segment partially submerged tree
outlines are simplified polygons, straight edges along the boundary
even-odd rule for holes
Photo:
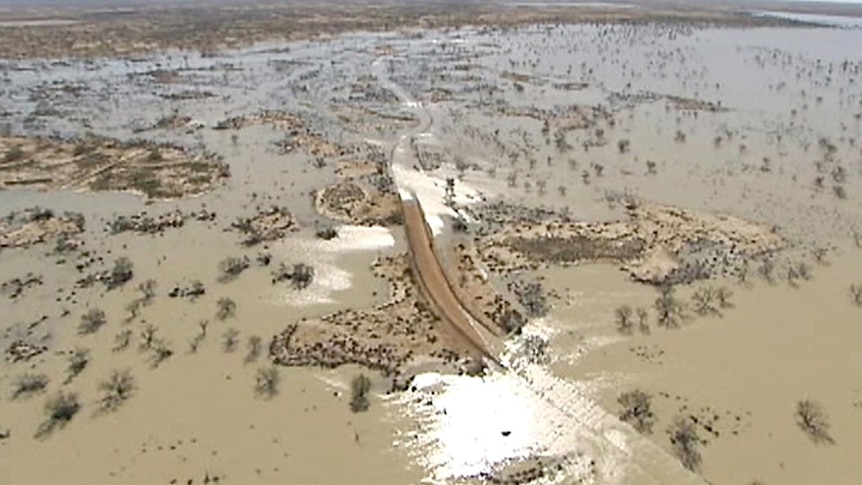
[[[106,323],[106,318],[105,313],[103,310],[96,308],[92,308],[82,315],[80,323],[78,327],[78,333],[81,335],[87,335],[95,333]]]
[[[798,427],[814,442],[818,444],[833,444],[835,440],[831,437],[830,430],[830,425],[828,419],[819,403],[809,400],[802,400],[797,403],[796,415]]]
[[[662,327],[669,328],[678,328],[681,324],[683,320],[683,305],[676,299],[675,290],[672,285],[664,285],[659,288],[659,295],[654,302],[654,306],[657,316],[657,324]]]
[[[280,375],[278,369],[274,367],[260,368],[256,374],[255,387],[255,394],[265,399],[270,399],[278,394],[280,382]]]
[[[618,402],[622,407],[619,416],[620,420],[626,422],[634,427],[639,432],[643,434],[648,434],[652,432],[652,427],[655,422],[655,415],[651,407],[651,395],[639,390],[635,390],[623,394],[618,398]]]
[[[253,362],[257,360],[261,354],[262,350],[262,338],[256,335],[254,335],[249,337],[247,343],[248,351],[245,358],[245,362],[249,363]]]
[[[692,297],[692,305],[694,312],[701,316],[713,315],[716,316],[721,316],[721,313],[718,308],[718,297],[717,290],[711,287],[703,287],[696,290]]]
[[[23,374],[16,379],[13,387],[12,400],[22,397],[29,397],[37,393],[43,392],[47,387],[49,380],[47,376],[43,374]]]
[[[625,335],[631,335],[634,330],[633,310],[628,304],[615,308],[615,320],[618,332],[619,332]]]
[[[700,441],[695,424],[689,416],[677,416],[667,431],[674,453],[680,461],[684,467],[692,471],[698,471],[702,461],[702,457],[699,450]]]
[[[370,402],[368,396],[371,386],[371,381],[365,374],[358,374],[351,382],[351,393],[350,408],[352,412],[363,412],[368,410],[370,406]]]
[[[121,286],[133,278],[133,264],[127,257],[120,257],[115,261],[114,266],[107,276],[105,282],[109,290]]]
[[[223,283],[231,281],[237,277],[251,265],[248,257],[238,258],[240,257],[229,257],[220,262],[218,268],[219,272],[218,281]]]
[[[231,352],[235,351],[238,343],[239,332],[233,328],[228,328],[224,333],[222,337],[222,347],[225,352]]]
[[[648,312],[645,308],[639,307],[636,310],[638,322],[638,328],[642,334],[650,334],[650,330],[648,318],[649,317]]]
[[[81,408],[81,406],[76,393],[65,393],[61,391],[56,395],[48,399],[45,405],[45,412],[48,418],[37,428],[36,437],[39,438],[45,437],[56,430],[62,428],[67,424],[77,415]]]
[[[155,297],[156,293],[155,293],[157,282],[152,279],[148,279],[143,282],[139,284],[138,289],[142,295],[140,300],[143,305],[149,305]]]
[[[89,349],[77,348],[70,355],[68,360],[67,371],[68,376],[67,377],[66,383],[70,382],[82,372],[89,364],[91,359]]]
[[[862,307],[862,285],[851,284],[849,289],[852,302],[858,307]]]
[[[105,412],[110,412],[116,410],[130,398],[135,391],[136,387],[135,380],[129,370],[114,370],[111,374],[108,379],[99,384],[99,389],[102,394],[99,400],[99,409]]]
[[[132,331],[129,329],[124,329],[117,333],[114,338],[114,347],[111,349],[115,352],[119,352],[125,350],[130,345],[131,341]]]
[[[236,309],[236,305],[235,301],[230,298],[222,297],[217,302],[217,308],[216,317],[218,320],[223,321],[230,317],[234,316]]]
[[[171,357],[174,353],[167,342],[163,339],[156,339],[152,345],[152,349],[151,364],[153,368],[157,368],[165,361]]]

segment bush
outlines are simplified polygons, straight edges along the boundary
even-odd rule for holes
[[[798,425],[807,436],[814,442],[818,444],[833,444],[834,442],[829,430],[830,426],[828,419],[819,403],[809,400],[802,400],[797,403],[796,417]]]
[[[699,448],[701,441],[697,434],[696,427],[690,417],[682,416],[677,416],[674,420],[671,426],[667,430],[671,444],[675,454],[684,467],[692,471],[699,470],[702,460]]]
[[[92,308],[82,315],[78,330],[79,335],[87,335],[95,333],[106,323],[106,317],[103,310],[96,308]]]
[[[368,394],[371,386],[371,382],[369,378],[363,374],[357,375],[359,376],[354,377],[351,383],[351,391],[350,410],[355,413],[367,411],[370,406],[370,402],[368,398]]]
[[[255,394],[265,399],[270,399],[279,393],[280,375],[278,369],[274,367],[265,368],[259,369],[256,375],[255,388]]]
[[[615,317],[617,329],[619,332],[625,335],[632,335],[634,328],[634,322],[632,318],[633,311],[630,305],[623,305],[615,309]]]
[[[133,278],[133,264],[127,257],[120,257],[115,261],[114,266],[110,272],[106,281],[109,290],[121,286]]]
[[[47,376],[43,374],[24,374],[17,379],[14,385],[14,390],[12,395],[12,399],[16,399],[20,397],[28,397],[34,394],[44,391],[47,387],[49,380]]]
[[[75,393],[69,393],[59,392],[57,395],[49,399],[45,405],[45,412],[47,416],[47,420],[41,424],[37,430],[36,437],[43,437],[68,424],[81,409],[81,405]]]
[[[651,408],[651,395],[639,390],[635,390],[623,394],[618,398],[618,402],[623,408],[619,415],[620,420],[632,425],[637,431],[644,434],[648,434],[652,432],[652,427],[655,422],[655,415]]]
[[[135,381],[129,370],[114,370],[108,379],[99,384],[99,388],[103,395],[99,400],[99,406],[102,411],[108,412],[116,410],[130,398],[136,389]]]
[[[231,281],[237,277],[250,266],[248,257],[241,258],[237,257],[229,257],[219,263],[219,272],[218,281],[223,283]]]
[[[235,315],[236,307],[235,301],[229,298],[224,297],[217,300],[217,307],[216,318],[221,321],[226,320],[226,319]]]
[[[89,350],[87,349],[78,348],[73,351],[69,357],[67,369],[68,376],[66,383],[70,382],[82,372],[86,369],[91,359]]]

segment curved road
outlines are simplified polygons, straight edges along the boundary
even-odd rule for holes
[[[583,448],[592,450],[600,463],[609,464],[610,472],[601,478],[610,478],[614,484],[623,483],[637,485],[705,485],[703,478],[683,468],[678,460],[603,409],[570,382],[554,378],[543,369],[533,366],[518,369],[509,367],[501,361],[495,348],[500,344],[484,334],[480,326],[462,304],[446,277],[434,248],[434,237],[428,225],[418,197],[407,187],[400,187],[396,178],[395,182],[402,196],[402,207],[412,266],[421,290],[429,301],[434,312],[477,351],[506,370],[510,370],[536,395],[566,417],[567,425],[559,428],[554,436],[546,437],[551,442],[575,435],[583,439]],[[411,142],[415,136],[430,135],[433,118],[428,110],[389,78],[386,68],[387,56],[376,59],[372,66],[381,85],[396,94],[405,105],[412,107],[421,121],[418,125],[400,136],[390,152],[390,165],[400,163],[407,168],[412,157]],[[551,446],[544,442],[536,445]]]

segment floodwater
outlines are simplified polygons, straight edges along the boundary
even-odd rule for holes
[[[343,35],[326,41],[260,45],[211,57],[183,51],[124,59],[4,61],[0,105],[11,132],[64,137],[91,133],[204,147],[223,155],[233,174],[227,186],[198,198],[148,204],[133,195],[0,191],[3,212],[37,205],[84,212],[88,219],[87,246],[107,262],[122,254],[135,261],[136,281],[154,277],[161,295],[130,328],[152,322],[176,353],[155,370],[136,347],[113,353],[113,335],[123,328],[124,305],[135,297],[132,287],[111,292],[72,289],[79,273],[42,247],[0,252],[0,281],[32,272],[45,275],[45,283],[17,302],[3,298],[0,308],[14,334],[46,314],[36,333],[52,349],[27,365],[2,363],[0,381],[5,393],[22,372],[45,372],[51,379],[50,390],[79,391],[85,408],[69,425],[44,441],[30,438],[42,418],[43,398],[0,399],[0,432],[9,427],[12,438],[0,441],[0,462],[13,483],[172,483],[220,475],[228,483],[407,483],[469,481],[513,462],[536,458],[562,466],[539,482],[614,484],[699,483],[675,462],[665,430],[674,415],[690,413],[713,418],[699,474],[711,483],[854,484],[862,471],[854,454],[862,445],[862,383],[858,381],[860,313],[847,294],[862,268],[852,237],[861,228],[862,114],[862,31],[842,29],[698,29],[688,26],[582,26]],[[613,310],[621,304],[650,307],[656,291],[628,281],[616,268],[602,265],[542,270],[533,275],[556,293],[551,314],[529,323],[524,333],[548,341],[549,362],[530,362],[519,355],[525,336],[507,341],[509,369],[480,377],[420,374],[406,393],[388,394],[385,380],[374,375],[372,407],[365,413],[350,413],[348,382],[359,370],[281,369],[281,393],[269,401],[253,396],[253,379],[264,360],[244,364],[245,338],[256,334],[265,341],[292,321],[384,301],[388,289],[367,270],[376,256],[405,250],[398,228],[340,226],[336,241],[317,240],[311,194],[336,180],[334,159],[318,169],[304,152],[282,154],[273,146],[286,134],[266,125],[244,127],[235,139],[211,127],[230,116],[253,114],[263,109],[297,112],[315,130],[347,146],[373,140],[391,154],[397,188],[421,198],[435,233],[445,232],[452,210],[444,201],[446,178],[455,178],[455,203],[466,206],[492,200],[564,210],[582,221],[620,218],[619,194],[688,208],[730,214],[775,226],[792,246],[786,258],[810,259],[812,248],[830,249],[826,265],[814,265],[814,278],[798,285],[716,281],[734,288],[734,306],[721,317],[698,318],[676,330],[655,329],[648,335],[622,336],[614,331]],[[252,268],[234,282],[216,283],[218,261],[265,250],[283,263],[309,262],[317,268],[314,283],[303,292],[273,285],[267,269]],[[304,229],[264,248],[242,249],[229,222],[272,204],[289,207]],[[115,215],[176,210],[215,210],[216,222],[193,222],[159,236],[107,235],[102,228]],[[94,415],[98,384],[113,368],[131,368],[140,388],[125,406],[111,415]],[[652,394],[658,423],[645,437],[616,420],[618,394],[638,387]],[[792,412],[799,399],[816,399],[827,411],[835,444],[815,445],[796,426]],[[387,113],[411,113],[417,122],[405,129],[379,129],[368,115],[348,124],[338,115],[357,106]],[[64,351],[80,346],[91,349],[93,363],[70,384],[63,385]],[[86,307],[103,307],[110,323],[95,336],[78,337],[73,330]],[[195,303],[165,298],[168,287],[195,279],[205,282],[208,293]],[[563,131],[561,117],[572,104],[600,108],[586,126]],[[195,120],[188,128],[139,131],[175,112]],[[220,296],[236,300],[236,316],[222,322],[213,318]],[[220,350],[221,334],[234,327],[244,339],[235,353]],[[195,354],[187,350],[203,319],[212,320],[207,340]],[[711,102],[717,109],[677,109],[669,96]],[[440,153],[440,167],[423,167],[415,155],[419,149]],[[156,70],[177,71],[178,80],[159,84],[149,74]],[[177,101],[164,95],[205,91],[209,97]],[[551,118],[547,134],[537,116]]]

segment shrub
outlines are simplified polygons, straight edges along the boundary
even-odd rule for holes
[[[78,327],[78,333],[81,335],[87,335],[95,333],[106,323],[106,317],[103,310],[96,308],[92,308],[82,315],[81,322]]]
[[[363,412],[368,410],[370,406],[368,395],[371,386],[371,382],[369,378],[363,374],[354,377],[351,383],[351,393],[350,408],[352,412]]]
[[[651,408],[651,395],[639,390],[635,390],[622,394],[618,399],[618,403],[623,407],[618,417],[623,421],[631,425],[639,432],[644,434],[648,434],[652,432],[652,427],[655,421],[655,416]]]

